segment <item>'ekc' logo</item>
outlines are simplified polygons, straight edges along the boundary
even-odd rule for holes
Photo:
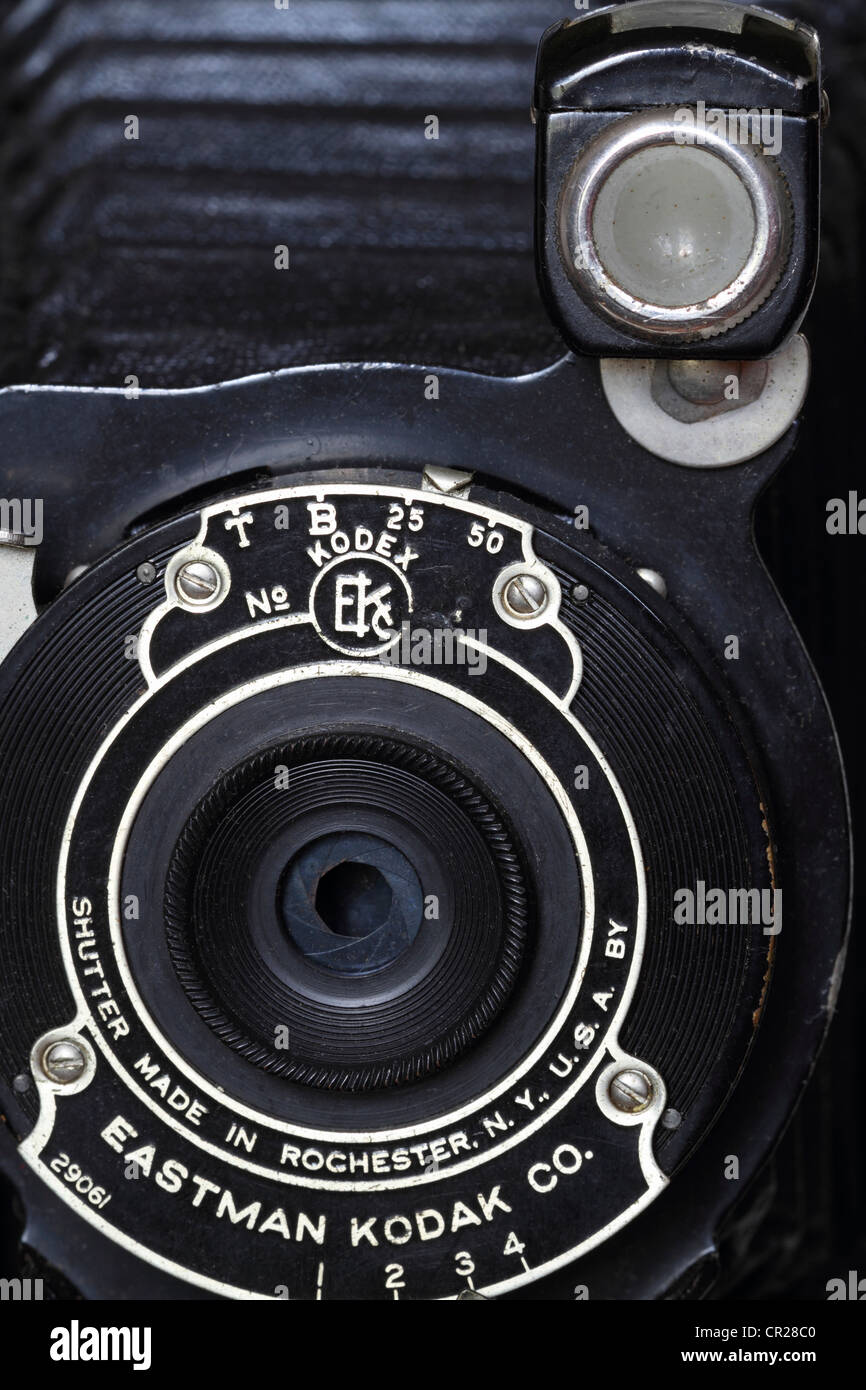
[[[349,655],[373,655],[385,650],[399,634],[403,622],[412,610],[412,596],[408,582],[396,567],[389,562],[366,553],[354,553],[333,561],[318,575],[311,591],[310,604],[314,622],[322,638],[335,649]]]

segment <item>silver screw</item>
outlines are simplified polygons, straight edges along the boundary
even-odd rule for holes
[[[180,597],[185,601],[196,604],[203,604],[208,602],[218,593],[221,582],[219,574],[213,565],[205,561],[189,561],[180,567],[175,578],[175,587]]]
[[[546,607],[549,601],[549,595],[546,586],[537,576],[528,573],[518,575],[509,580],[505,587],[502,595],[503,603],[510,615],[519,618],[530,618],[539,615]]]
[[[43,1070],[50,1080],[60,1083],[70,1083],[75,1081],[83,1074],[86,1064],[86,1059],[83,1049],[76,1043],[70,1040],[62,1040],[50,1044],[42,1054],[41,1063]]]
[[[151,562],[142,562],[137,568],[136,575],[139,581],[144,584],[150,584],[154,582],[157,576],[157,571],[155,565]]]
[[[626,1068],[615,1075],[609,1085],[609,1096],[612,1103],[617,1109],[625,1113],[634,1114],[640,1113],[649,1107],[654,1097],[654,1089],[650,1078],[643,1072]]]
[[[695,404],[706,405],[715,404],[723,400],[728,379],[731,375],[740,376],[740,363],[735,361],[676,360],[668,362],[668,376],[673,387],[683,398]]]

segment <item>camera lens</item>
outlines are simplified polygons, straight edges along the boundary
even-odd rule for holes
[[[708,1127],[750,1048],[766,985],[770,949],[760,920],[738,921],[718,932],[681,928],[672,913],[683,884],[760,899],[771,890],[765,803],[736,725],[705,676],[700,655],[649,606],[643,580],[616,572],[589,536],[580,555],[557,518],[531,527],[529,504],[478,490],[468,501],[375,477],[329,488],[314,478],[223,502],[165,526],[162,552],[151,534],[107,562],[108,578],[72,586],[59,602],[78,616],[42,637],[14,692],[5,750],[17,798],[0,831],[3,863],[17,864],[21,844],[36,846],[9,880],[7,949],[27,987],[19,1028],[45,1086],[61,1086],[40,1061],[56,1042],[82,1074],[52,1108],[53,1152],[81,1153],[107,1195],[117,1231],[199,1281],[219,1267],[230,1289],[273,1294],[291,1249],[293,1288],[341,1297],[381,1285],[394,1254],[421,1297],[450,1297],[461,1288],[455,1264],[474,1251],[485,1290],[507,1290],[551,1270],[648,1203]],[[167,577],[206,547],[230,577],[221,603],[196,610],[167,585],[142,597],[136,567],[154,553]],[[107,671],[119,643],[104,636],[142,630],[139,671],[119,692],[108,679],[91,682],[100,715],[82,697],[82,653],[96,652]],[[96,1015],[82,1044],[58,1000],[65,983]],[[68,778],[27,780],[52,726],[51,756],[70,760]],[[17,909],[36,881],[43,910],[34,918]],[[46,855],[57,856],[53,897],[41,886]],[[35,919],[52,979],[29,946]],[[439,662],[433,635],[447,624],[452,641]],[[442,555],[460,556],[460,571],[443,579]],[[288,531],[273,526],[276,505],[289,510]],[[659,1123],[668,1108],[684,1118],[674,1129]],[[501,602],[517,576],[522,602]],[[114,581],[121,611],[103,600]],[[256,541],[240,545],[235,521]],[[388,521],[407,520],[397,541]]]
[[[403,954],[417,937],[423,918],[423,891],[417,875],[407,857],[383,839],[365,833],[344,833],[318,838],[295,855],[288,869],[282,893],[282,911],[288,933],[305,959],[337,974],[366,974],[384,968]]]
[[[194,1008],[222,1043],[267,1072],[333,1090],[361,1091],[421,1078],[454,1062],[482,1038],[518,982],[527,945],[527,888],[520,854],[497,808],[461,768],[410,742],[360,734],[308,737],[259,753],[228,771],[195,806],[176,843],[167,873],[165,903],[166,934],[174,970]]]

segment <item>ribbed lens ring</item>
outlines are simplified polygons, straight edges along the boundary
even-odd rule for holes
[[[164,905],[167,943],[175,972],[193,1006],[225,1044],[267,1072],[317,1087],[358,1092],[418,1080],[457,1059],[491,1026],[517,983],[527,945],[529,894],[521,857],[504,817],[465,773],[422,746],[368,734],[312,735],[257,754],[224,775],[193,812],[178,840],[167,874]],[[441,911],[425,922],[406,956],[367,978],[337,979],[305,961],[290,939],[280,909],[287,861],[320,833],[323,815],[331,827],[337,815],[349,830],[376,834],[425,867],[418,873]]]

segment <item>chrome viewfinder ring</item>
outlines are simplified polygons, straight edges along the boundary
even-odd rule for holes
[[[611,320],[651,339],[694,341],[723,334],[755,311],[780,279],[790,252],[792,214],[789,192],[778,166],[760,147],[733,142],[711,127],[702,128],[698,137],[683,123],[680,111],[672,109],[637,112],[606,127],[583,151],[564,182],[558,213],[560,248],[569,278],[586,300]],[[680,150],[700,176],[715,181],[722,199],[738,187],[747,197],[729,205],[732,225],[741,219],[730,235],[743,239],[742,209],[747,205],[753,220],[747,257],[717,290],[691,302],[675,303],[658,302],[664,296],[640,295],[634,285],[623,285],[612,267],[618,256],[600,251],[599,209],[606,192],[609,204],[611,181],[630,165],[638,178],[649,169],[639,161],[650,151]],[[649,189],[643,213],[655,217],[655,232],[665,215],[656,190]],[[714,274],[712,260],[701,268],[704,279]],[[623,191],[632,199],[631,217],[636,210],[633,187]],[[640,238],[640,230],[630,226],[632,245]],[[642,268],[631,266],[632,279],[640,278]],[[611,243],[615,242],[613,217],[608,228]],[[678,178],[689,173],[684,158]],[[601,215],[622,209],[622,197],[618,204]],[[672,221],[677,206],[670,192]],[[687,245],[680,253],[685,259],[692,251]]]

